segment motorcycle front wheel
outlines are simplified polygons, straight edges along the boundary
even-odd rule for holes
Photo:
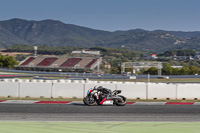
[[[115,100],[115,104],[118,106],[122,106],[126,105],[127,102],[126,97],[119,95],[117,95],[121,98]]]
[[[96,105],[96,102],[94,98],[90,97],[86,97],[88,96],[84,97],[83,101],[85,105],[91,106]]]

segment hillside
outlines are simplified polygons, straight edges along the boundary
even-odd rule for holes
[[[83,27],[73,25],[69,24],[65,24],[59,21],[50,20],[36,21],[30,21],[19,19],[10,19],[12,20],[2,21],[0,23],[0,28],[1,26],[0,34],[5,34],[3,35],[5,36],[0,38],[1,42],[1,46],[3,43],[4,45],[20,43],[34,45],[42,45],[40,44],[52,45],[59,46],[57,45],[64,46],[64,45],[71,46],[84,46],[86,47],[92,45],[96,41],[95,39],[97,35],[99,37],[109,35],[109,32],[99,31],[101,30],[95,30]],[[7,36],[6,38],[4,37]]]
[[[153,31],[156,32],[164,32],[168,33],[181,37],[187,38],[200,37],[200,31],[187,32],[181,31],[171,31],[157,30]]]
[[[176,49],[180,49],[193,48],[197,50],[200,45],[200,32],[185,32],[165,31],[161,30],[153,31],[148,31],[140,29],[131,30],[125,31],[118,31],[112,32],[99,30],[95,30],[90,28],[78,26],[70,24],[66,24],[59,21],[51,20],[35,21],[31,21],[15,18],[17,19],[13,19],[4,21],[0,21],[0,48],[4,48],[14,44],[42,45],[55,46],[67,46],[90,47],[98,46],[103,47],[111,47],[118,48],[123,47],[129,49],[141,51],[154,52],[159,53],[167,50]]]

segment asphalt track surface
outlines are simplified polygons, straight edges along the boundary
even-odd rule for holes
[[[98,122],[115,121],[119,122],[123,121],[134,122],[188,122],[200,122],[200,106],[188,105],[167,105],[161,106],[157,105],[137,106],[130,105],[122,106],[87,106],[80,104],[73,105],[59,104],[0,104],[0,121],[91,121]]]

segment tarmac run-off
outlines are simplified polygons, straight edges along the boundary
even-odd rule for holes
[[[85,104],[81,101],[44,101],[28,100],[0,100],[0,104],[59,104],[74,105],[83,105]],[[127,102],[127,105],[200,105],[200,102]]]

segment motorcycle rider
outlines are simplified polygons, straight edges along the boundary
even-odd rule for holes
[[[97,89],[97,91],[100,91],[104,93],[107,93],[111,91],[110,89],[104,88],[101,86],[100,85]]]
[[[107,98],[108,94],[111,93],[111,90],[106,88],[104,88],[101,86],[100,85],[97,89],[98,93],[98,103],[99,103],[105,98]]]

